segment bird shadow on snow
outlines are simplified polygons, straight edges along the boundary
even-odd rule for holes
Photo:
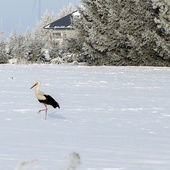
[[[65,120],[66,119],[63,115],[59,114],[58,114],[55,112],[50,112],[52,113],[48,113],[48,118],[57,119],[61,119]]]

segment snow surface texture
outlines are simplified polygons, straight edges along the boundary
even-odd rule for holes
[[[170,170],[170,68],[138,67],[99,67],[44,65],[0,65],[0,92],[1,92],[0,105],[0,170],[71,170],[75,169],[80,170]],[[61,109],[55,109],[49,107],[47,120],[44,120],[44,113],[39,114],[36,112],[44,107],[36,100],[34,91],[29,88],[37,81],[41,81],[42,84],[40,90],[46,92],[59,102]]]

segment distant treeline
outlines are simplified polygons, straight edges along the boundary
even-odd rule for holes
[[[8,56],[16,57],[20,59],[24,57],[32,62],[43,61],[42,53],[42,49],[49,49],[51,58],[55,58],[58,56],[64,57],[65,54],[73,54],[74,57],[67,61],[75,60],[85,62],[89,65],[120,65],[127,66],[125,65],[142,66],[170,66],[170,1],[164,0],[129,0],[131,1],[123,0],[82,0],[82,7],[78,9],[80,13],[79,17],[74,18],[73,22],[76,30],[74,34],[66,39],[62,47],[52,40],[50,31],[46,32],[44,29],[45,34],[39,34],[35,32],[34,36],[30,39],[28,33],[23,36],[13,36],[15,39],[11,37],[5,42],[1,42],[0,53],[1,53],[0,58],[2,62],[6,59],[6,53],[5,49],[8,49]],[[30,54],[30,56],[25,56],[25,54]]]

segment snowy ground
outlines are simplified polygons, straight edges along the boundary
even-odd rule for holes
[[[76,170],[170,170],[170,68],[138,67],[99,67],[48,65],[27,65],[23,66],[9,65],[0,65],[0,91],[1,95],[0,102],[0,170],[27,170],[29,166],[33,166],[29,169],[65,170],[69,161],[69,154],[75,152],[79,154],[81,159],[81,163]],[[29,88],[38,80],[42,82],[41,90],[49,94],[59,102],[61,109],[54,109],[50,107],[47,120],[44,120],[44,113],[37,114],[37,111],[44,107],[35,99],[34,91]],[[23,163],[19,166],[20,161],[28,161]]]

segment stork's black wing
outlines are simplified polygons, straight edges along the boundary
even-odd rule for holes
[[[44,101],[45,104],[50,105],[52,105],[55,109],[56,107],[60,108],[59,103],[58,105],[58,101],[57,103],[50,95],[44,95],[46,99]]]

